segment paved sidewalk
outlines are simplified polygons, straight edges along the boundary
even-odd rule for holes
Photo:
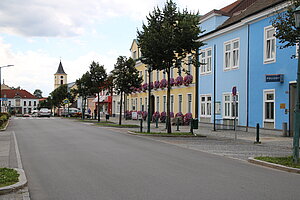
[[[12,131],[7,130],[5,131],[0,131],[0,166],[1,168],[5,167],[10,168],[17,168],[16,160],[12,157],[15,157],[14,139],[13,138]],[[0,200],[30,200],[29,195],[28,187],[27,186],[17,191],[6,194],[0,195]]]
[[[293,137],[283,137],[280,132],[276,131],[272,132],[273,131],[261,131],[260,136],[261,144],[253,144],[256,139],[256,134],[254,129],[247,131],[241,131],[223,130],[213,131],[211,127],[199,123],[199,129],[193,131],[198,135],[207,136],[205,137],[190,137],[186,138],[178,137],[155,137],[151,136],[151,138],[163,142],[183,147],[206,152],[228,157],[244,160],[248,160],[248,157],[265,156],[287,156],[292,155],[292,151]],[[157,129],[155,123],[151,123],[151,132],[166,132],[165,125],[164,123],[159,123]],[[138,125],[141,123],[137,120],[122,120],[122,124],[134,124]],[[179,128],[180,132],[190,132],[190,126],[180,126]],[[143,121],[143,131],[147,131],[147,123]],[[118,118],[110,118],[110,121],[118,123]],[[172,132],[176,132],[177,127],[172,125]],[[139,128],[129,129],[135,131],[139,131]],[[236,136],[238,140],[234,140]]]

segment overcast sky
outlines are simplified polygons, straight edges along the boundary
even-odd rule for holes
[[[72,82],[81,77],[88,69],[89,65],[93,60],[104,65],[108,72],[112,70],[118,56],[122,55],[126,56],[130,56],[129,50],[132,40],[136,38],[136,32],[141,26],[147,15],[156,6],[162,7],[165,1],[161,0],[67,0],[0,0],[0,66],[11,64],[16,66],[1,69],[2,80],[8,85],[16,87],[18,86],[33,93],[34,89],[41,89],[43,92],[43,96],[47,96],[53,89],[54,85],[54,74],[58,67],[60,59],[68,76],[68,82]],[[207,1],[193,0],[176,0],[177,5],[181,8],[197,11],[201,14],[205,14],[213,9],[219,9],[235,1],[236,0],[211,0]]]

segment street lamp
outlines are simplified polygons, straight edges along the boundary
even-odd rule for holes
[[[298,47],[298,52],[297,50],[298,56],[298,61],[297,80],[297,85],[296,104],[294,114],[295,119],[294,128],[293,147],[293,159],[294,163],[298,163],[299,161],[299,143],[300,121],[300,47]],[[296,27],[298,31],[300,28],[300,6],[296,8],[294,12],[295,23],[295,27]],[[299,38],[296,39],[299,41]]]
[[[1,95],[2,87],[1,89],[2,85],[1,81],[2,83],[1,78],[1,70],[2,68],[14,66],[15,65],[8,65],[4,66],[0,66],[0,112],[2,112],[2,101],[1,103],[2,97],[2,93]]]

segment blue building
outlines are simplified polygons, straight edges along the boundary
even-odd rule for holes
[[[199,86],[199,110],[200,122],[212,123],[214,122],[226,125],[233,125],[235,121],[240,127],[255,127],[258,122],[264,129],[282,129],[282,123],[288,123],[292,128],[292,113],[288,110],[293,110],[295,94],[295,86],[297,63],[297,59],[290,59],[297,52],[295,47],[287,49],[279,49],[279,40],[274,37],[275,30],[271,25],[271,21],[278,12],[284,12],[287,6],[289,1],[283,0],[239,0],[220,10],[214,10],[201,17],[201,29],[206,30],[200,38],[207,44],[200,49],[201,54],[199,59],[201,63],[200,69]]]

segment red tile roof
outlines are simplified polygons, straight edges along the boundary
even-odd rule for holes
[[[17,89],[4,89],[2,90],[1,91],[1,97],[10,98],[16,98],[14,97],[18,96],[23,99],[39,99],[27,91],[22,89],[21,90]]]

